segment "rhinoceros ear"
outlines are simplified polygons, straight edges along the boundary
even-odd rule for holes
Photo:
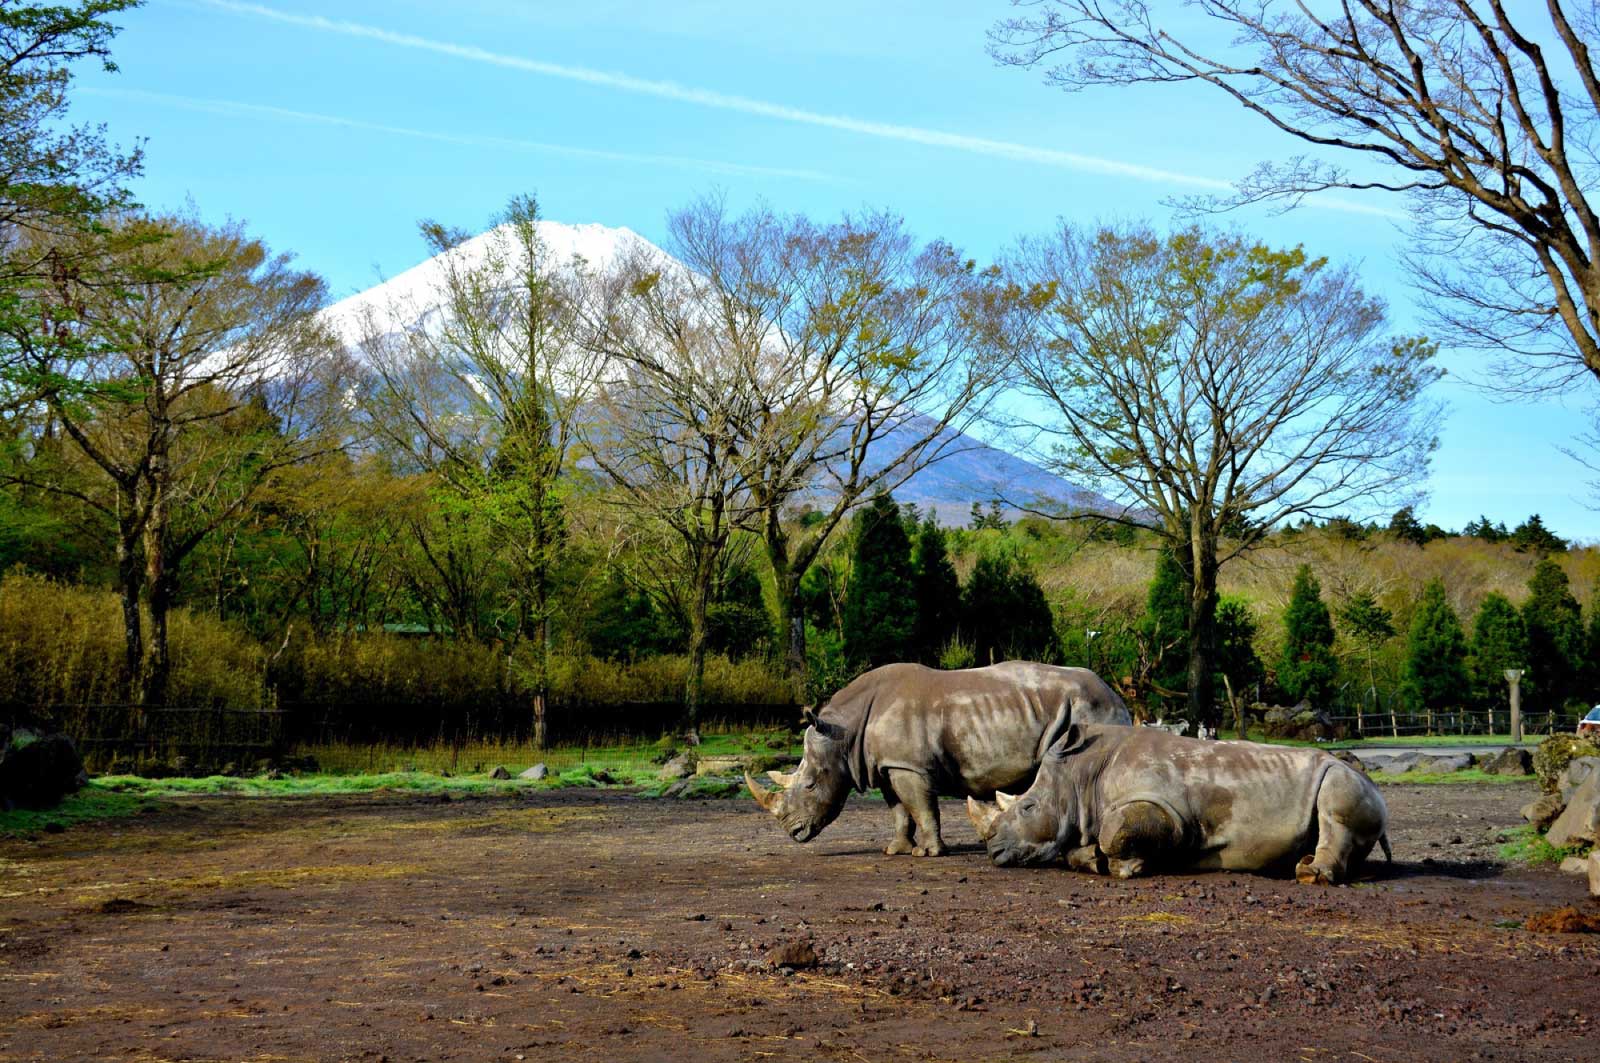
[[[996,803],[1000,812],[1008,810],[1018,799],[1016,796],[1010,795],[1000,791],[996,791],[995,795]]]
[[[836,725],[822,719],[812,706],[804,711],[804,717],[807,724],[821,737],[831,739],[838,739],[843,733],[842,729]]]
[[[1090,737],[1082,725],[1073,723],[1049,749],[1047,755],[1053,759],[1063,759],[1086,748],[1090,741]]]

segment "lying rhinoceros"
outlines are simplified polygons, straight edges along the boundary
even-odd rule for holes
[[[1070,868],[1131,877],[1151,868],[1214,868],[1257,871],[1292,866],[1300,882],[1330,884],[1345,880],[1378,842],[1392,860],[1386,834],[1386,805],[1376,786],[1360,772],[1322,751],[1239,742],[1210,742],[1175,736],[1156,729],[1113,726],[1073,726],[1047,753],[1032,787],[1019,798],[998,792],[993,806],[969,798],[968,810],[996,865],[1037,864],[1064,858]]]
[[[1002,787],[1027,786],[1044,753],[1071,723],[1132,722],[1123,700],[1092,671],[1024,662],[1009,662],[983,668],[943,671],[914,664],[893,664],[867,672],[839,691],[819,713],[808,711],[802,762],[794,773],[768,772],[783,790],[768,791],[745,774],[755,801],[775,816],[795,841],[808,842],[837,817],[851,791],[881,788],[894,816],[895,836],[885,853],[936,857],[947,851],[940,835],[937,799],[939,794],[989,796]]]

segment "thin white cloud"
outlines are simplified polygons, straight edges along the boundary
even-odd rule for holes
[[[775,177],[815,181],[834,181],[830,175],[810,170],[767,167],[680,156],[620,152],[514,138],[445,133],[364,121],[345,117],[221,99],[209,99],[129,89],[84,87],[79,92],[170,106],[201,112],[237,116],[250,116],[346,128],[462,146],[530,151],[629,163],[674,166],[727,175]]]
[[[1226,181],[1105,158],[913,126],[886,123],[821,112],[659,80],[644,79],[625,74],[554,63],[409,34],[360,23],[286,11],[240,0],[193,0],[201,6],[327,33],[369,40],[543,76],[706,107],[855,133],[862,135],[1103,175],[1231,194],[1235,187]],[[1306,200],[1307,206],[1385,217],[1399,217],[1393,210],[1316,195]]]

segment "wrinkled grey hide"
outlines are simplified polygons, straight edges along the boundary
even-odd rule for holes
[[[818,714],[809,713],[802,762],[794,774],[768,773],[783,789],[770,792],[746,776],[753,796],[797,842],[808,842],[837,817],[851,791],[881,788],[894,817],[895,835],[886,853],[937,856],[947,851],[939,833],[938,795],[989,797],[1000,788],[1029,786],[1043,754],[1071,723],[1132,722],[1123,700],[1092,671],[1023,662],[1009,662],[978,669],[944,671],[913,664],[893,664],[865,673],[836,694]]]
[[[996,865],[1035,864],[1064,859],[1071,868],[1128,877],[1156,868],[1209,868],[1256,871],[1293,867],[1300,882],[1330,884],[1345,881],[1378,842],[1388,855],[1385,803],[1376,786],[1359,772],[1322,751],[1242,742],[1209,742],[1175,736],[1152,728],[1075,725],[1048,751],[1031,788],[1019,798],[999,793],[993,806],[969,799],[969,812]]]

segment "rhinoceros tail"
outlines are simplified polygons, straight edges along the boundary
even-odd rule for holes
[[[1392,864],[1393,860],[1392,850],[1386,832],[1379,836],[1378,842],[1384,853],[1387,862]]]

